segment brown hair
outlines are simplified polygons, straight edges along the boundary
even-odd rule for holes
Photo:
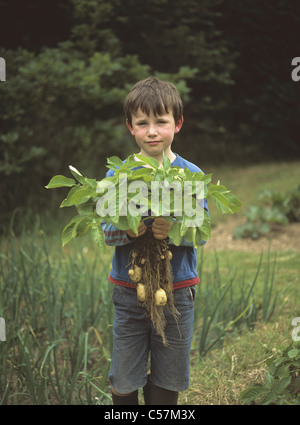
[[[175,122],[176,124],[183,114],[183,107],[181,98],[174,84],[159,79],[155,77],[148,77],[147,79],[137,82],[133,87],[125,99],[123,106],[125,115],[131,126],[132,124],[132,115],[136,113],[139,108],[142,112],[149,115],[152,110],[155,116],[159,116],[169,112],[169,108],[173,113]]]

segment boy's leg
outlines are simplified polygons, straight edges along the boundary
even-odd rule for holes
[[[109,373],[109,377],[112,387],[113,404],[137,404],[137,389],[143,387],[147,381],[147,367],[149,351],[149,335],[151,328],[149,320],[145,319],[145,309],[137,305],[137,295],[135,289],[127,288],[115,285],[113,293],[113,299],[115,306],[115,314],[113,326],[113,348],[111,368]]]
[[[159,387],[155,385],[151,382],[151,378],[149,375],[148,381],[146,385],[143,389],[144,398],[146,406],[147,405],[177,405],[178,401],[178,392],[176,391],[172,391]]]
[[[138,405],[138,390],[136,390],[130,393],[126,394],[122,394],[118,393],[112,386],[112,395],[113,405]]]
[[[194,299],[195,291],[193,287],[179,289],[174,291],[174,297],[175,305],[180,314],[177,322],[170,313],[166,312],[166,316],[167,322],[165,330],[168,345],[164,347],[160,336],[153,330],[151,338],[151,380],[145,389],[145,396],[151,401],[155,400],[154,405],[158,400],[158,396],[163,397],[163,389],[166,400],[160,404],[167,404],[176,399],[179,391],[184,391],[189,387],[190,365],[190,352],[193,333],[194,311]]]

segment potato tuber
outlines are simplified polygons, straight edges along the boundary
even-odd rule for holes
[[[133,269],[129,269],[128,273],[130,277],[130,279],[134,282],[139,282],[141,280],[142,274],[141,267],[135,265]]]
[[[161,288],[157,290],[155,294],[155,302],[156,306],[163,306],[167,303],[167,299],[166,292]]]
[[[138,283],[137,286],[137,293],[138,299],[140,302],[144,302],[146,298],[145,285],[141,283]]]
[[[173,256],[171,251],[167,251],[167,256],[168,260],[170,260],[171,261]]]
[[[132,282],[136,284],[136,299],[137,303],[142,303],[146,314],[149,318],[157,332],[161,337],[164,345],[168,344],[165,333],[165,327],[167,322],[166,315],[166,310],[172,315],[177,322],[179,314],[175,306],[173,293],[171,260],[172,254],[168,247],[166,240],[157,240],[154,236],[152,232],[147,232],[134,240],[134,246],[130,253],[130,264],[128,272],[128,276]]]

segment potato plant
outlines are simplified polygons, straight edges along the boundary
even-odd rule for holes
[[[244,403],[249,404],[272,405],[300,405],[300,345],[299,341],[294,341],[284,349],[275,350],[275,353],[266,360],[266,364],[268,369],[265,375],[265,379],[264,383],[254,383],[241,393],[241,398]]]
[[[101,223],[105,221],[112,224],[121,230],[131,229],[136,235],[140,221],[159,216],[172,223],[169,233],[169,237],[177,247],[183,238],[197,248],[211,237],[211,219],[203,206],[203,199],[212,200],[222,213],[237,213],[240,209],[241,203],[225,186],[211,183],[211,174],[205,175],[201,172],[192,172],[188,169],[172,166],[170,160],[164,155],[162,166],[153,158],[137,155],[131,155],[124,161],[115,156],[107,159],[107,167],[113,170],[114,174],[99,181],[85,177],[71,165],[70,170],[75,180],[61,175],[54,176],[46,187],[48,189],[63,187],[69,187],[70,191],[59,207],[76,207],[77,213],[65,227],[62,232],[62,244],[65,245],[73,239],[90,231],[94,241],[102,252],[105,248],[105,238]],[[168,308],[176,319],[178,314],[174,305],[172,289],[172,275],[170,262],[173,254],[168,250],[168,238],[164,240],[156,240],[151,232],[147,232],[135,240],[131,255],[128,275],[132,282],[136,283],[139,302],[143,303],[158,333],[162,336],[163,342],[167,343],[164,333],[165,320],[164,308]],[[164,195],[156,197],[161,189]],[[198,217],[199,208],[202,214]]]

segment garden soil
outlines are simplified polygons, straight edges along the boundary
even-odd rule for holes
[[[233,239],[233,231],[237,225],[244,224],[245,220],[233,218],[223,223],[218,225],[212,229],[212,238],[205,246],[205,250],[209,251],[213,250],[218,251],[230,250],[251,252],[254,253],[261,253],[262,250],[267,251],[270,243],[271,249],[273,251],[287,251],[291,250],[300,252],[300,223],[293,223],[286,226],[274,225],[270,234],[268,237],[262,237],[256,240],[252,240],[251,238],[239,239]]]

